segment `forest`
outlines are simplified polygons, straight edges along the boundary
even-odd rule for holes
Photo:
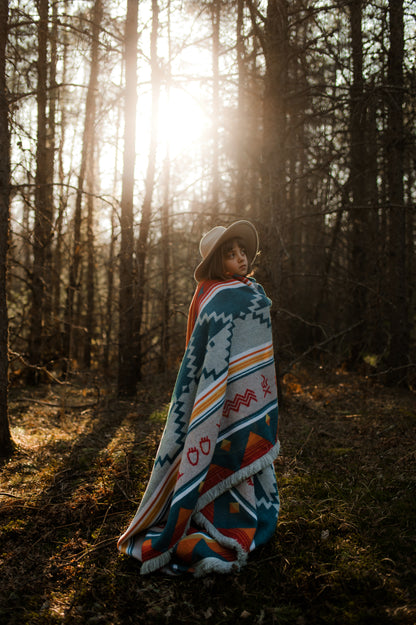
[[[43,2],[6,3],[2,50],[2,312],[2,370],[2,397],[8,375],[35,384],[51,375],[62,379],[81,369],[98,369],[115,378],[119,395],[132,395],[144,372],[162,372],[175,366],[181,354],[187,309],[194,288],[193,270],[198,261],[198,239],[213,225],[249,217],[260,231],[261,251],[256,274],[273,301],[274,333],[282,374],[303,359],[366,368],[390,384],[414,384],[415,342],[415,66],[415,12],[411,2],[226,2],[75,2]]]
[[[146,480],[184,348],[188,309],[195,287],[193,272],[199,261],[199,238],[211,228],[245,218],[257,226],[261,247],[253,272],[272,300],[273,335],[283,419],[282,434],[291,437],[276,464],[288,502],[281,532],[297,572],[292,585],[281,581],[282,609],[267,600],[259,613],[248,590],[250,574],[260,597],[267,575],[283,575],[289,566],[274,544],[263,573],[252,567],[244,580],[234,581],[232,605],[228,605],[220,583],[209,579],[203,589],[199,621],[268,623],[363,623],[364,613],[378,623],[413,623],[416,613],[407,590],[415,570],[404,545],[415,540],[416,522],[410,498],[413,491],[416,365],[416,5],[409,0],[0,0],[0,388],[1,526],[0,566],[10,562],[0,612],[11,623],[132,623],[128,607],[147,589],[151,593],[144,622],[166,622],[177,615],[178,594],[186,592],[182,623],[194,620],[197,586],[168,590],[163,581],[127,591],[124,585],[135,578],[133,565],[105,560],[101,550],[117,538]],[[41,508],[59,529],[59,550],[45,551],[19,573],[11,545],[16,537],[26,549],[54,531],[43,526]],[[346,538],[348,531],[360,537],[363,523],[373,528],[377,548],[387,555],[377,563]],[[394,487],[403,499],[389,541],[375,518],[394,518],[382,492]],[[85,584],[48,596],[47,587],[34,584],[38,563],[58,587],[83,575]],[[114,603],[113,613],[87,611],[101,601],[90,588],[101,582]],[[350,608],[357,589],[384,598],[377,609],[364,601],[361,612]],[[346,541],[329,553],[334,523]],[[316,483],[305,483],[309,463],[317,463]],[[309,533],[318,528],[325,554],[319,553]],[[362,503],[369,483],[376,485],[368,510]],[[312,599],[322,595],[326,608],[321,620]],[[116,436],[107,448],[99,423]],[[300,504],[304,487],[310,489],[309,510]],[[208,600],[214,590],[222,608],[217,613]],[[357,565],[349,569],[340,555],[343,548]],[[78,523],[87,523],[87,535],[72,534]],[[290,541],[299,531],[305,535],[305,546]],[[376,481],[391,469],[388,485]],[[156,599],[160,591],[166,597],[159,611]],[[324,567],[336,556],[338,570]],[[238,596],[247,597],[247,607],[239,608]],[[352,581],[348,591],[336,575]],[[386,452],[388,444],[396,445],[395,457]],[[362,453],[363,466],[349,459]],[[324,484],[338,491],[325,497]],[[19,515],[31,517],[28,530]],[[26,579],[14,592],[13,580]],[[82,567],[90,561],[90,579]],[[345,460],[349,473],[339,475]],[[306,525],[312,510],[315,525]],[[125,591],[126,604],[116,603]]]

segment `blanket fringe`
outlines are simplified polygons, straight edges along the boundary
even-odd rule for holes
[[[228,490],[234,487],[238,484],[259,472],[272,463],[278,456],[280,449],[280,444],[278,440],[273,448],[266,454],[249,465],[239,470],[226,478],[219,484],[200,496],[194,512],[198,512],[215,499]]]
[[[215,558],[206,558],[196,565],[194,575],[197,578],[202,577],[207,574],[212,573],[228,574],[229,573],[238,573],[243,565],[244,564],[237,561],[231,562],[222,562]]]
[[[185,536],[192,521],[195,520],[214,539],[222,546],[236,551],[237,560],[232,562],[221,562],[214,558],[207,558],[196,566],[194,575],[197,577],[202,576],[209,572],[228,573],[232,571],[238,571],[247,561],[247,554],[236,540],[225,536],[218,531],[214,526],[210,524],[200,512],[206,505],[228,490],[254,475],[273,463],[280,451],[280,443],[278,440],[274,447],[264,456],[225,479],[220,484],[201,496],[194,513],[190,518],[185,530],[179,540]],[[142,563],[140,573],[144,575],[151,573],[169,564],[175,546],[166,552],[152,559]]]
[[[140,574],[145,575],[153,572],[166,566],[170,561],[172,556],[172,552],[174,548],[173,548],[168,551],[155,558],[142,563],[140,570]]]

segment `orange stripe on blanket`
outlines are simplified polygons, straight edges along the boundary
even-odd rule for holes
[[[169,548],[174,546],[182,537],[185,533],[188,522],[193,510],[184,508],[180,508],[173,533],[169,544]]]
[[[204,482],[204,486],[201,493],[205,493],[222,481],[234,473],[234,469],[218,466],[220,465],[211,464]]]
[[[176,555],[186,562],[191,564],[194,550],[198,543],[201,541],[205,542],[209,549],[217,555],[227,561],[234,561],[236,557],[235,553],[229,549],[223,547],[215,540],[204,534],[197,532],[199,533],[193,533],[189,536],[184,537],[178,544],[176,551]]]
[[[123,542],[142,529],[145,529],[155,522],[170,492],[173,491],[177,480],[177,470],[180,459],[172,466],[165,482],[161,484],[154,498],[148,504],[145,510],[141,515],[125,534],[120,538],[119,543]]]
[[[247,553],[249,550],[256,532],[256,528],[231,528],[233,529],[225,528],[219,528],[219,531],[224,535],[237,541],[243,548]]]
[[[220,281],[210,281],[206,282],[200,283],[195,292],[188,312],[187,330],[186,337],[186,347],[188,344],[196,322],[196,320],[206,302],[216,291],[224,288],[224,282]]]
[[[196,401],[190,419],[190,423],[191,423],[209,408],[217,400],[224,395],[224,389],[226,385],[226,382],[223,378],[218,384],[211,389],[204,395]]]
[[[264,438],[252,432],[251,432],[247,443],[246,448],[242,462],[240,467],[244,467],[249,465],[253,462],[267,453],[273,446],[271,442]]]
[[[154,549],[152,546],[152,540],[148,539],[143,542],[142,549],[141,551],[142,555],[143,562],[159,556],[163,553]]]
[[[245,356],[231,363],[228,374],[231,376],[240,371],[250,367],[258,362],[261,362],[270,358],[273,356],[273,348],[269,346],[264,349]]]

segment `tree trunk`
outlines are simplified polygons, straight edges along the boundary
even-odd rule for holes
[[[351,292],[351,324],[366,320],[367,314],[367,289],[365,284],[366,280],[367,264],[367,242],[366,238],[368,233],[366,180],[367,170],[366,147],[366,116],[364,98],[362,23],[362,0],[354,0],[350,5],[350,19],[353,77],[350,94],[350,184],[352,195],[352,203],[350,207],[350,254],[352,287]],[[362,356],[366,334],[365,325],[361,322],[351,334],[351,351],[350,360],[352,364],[357,363]]]
[[[237,9],[237,22],[236,47],[238,74],[238,97],[237,126],[235,134],[236,152],[237,163],[235,201],[235,211],[236,215],[244,215],[244,211],[246,203],[245,188],[247,173],[247,163],[246,152],[247,148],[246,141],[247,136],[246,129],[246,100],[245,96],[246,86],[246,65],[244,39],[244,22],[243,18],[244,0],[238,0]]]
[[[96,107],[96,97],[94,97],[91,104],[91,126],[89,138],[89,144],[87,168],[87,186],[88,190],[87,209],[87,273],[86,277],[87,301],[86,319],[85,324],[86,332],[83,358],[84,364],[88,369],[91,365],[92,345],[94,337],[95,319],[95,274],[94,225],[95,199],[97,168],[95,164],[99,161],[95,127]],[[94,44],[92,50],[92,59],[91,63],[94,68],[94,89],[97,91],[99,66],[99,37],[103,11],[102,4],[102,0],[96,0],[94,8],[92,37]]]
[[[368,95],[366,110],[366,183],[367,205],[366,262],[366,279],[367,293],[366,300],[367,306],[366,325],[362,324],[363,332],[367,329],[366,348],[370,354],[380,354],[385,346],[385,298],[386,294],[385,285],[385,241],[381,233],[381,211],[385,212],[385,207],[381,208],[378,185],[379,149],[379,121],[377,117],[379,104],[374,96]],[[374,84],[369,83],[366,90],[368,94],[374,93],[375,89]]]
[[[404,40],[403,5],[402,0],[390,0],[389,5],[390,27],[390,45],[388,59],[388,104],[387,169],[389,216],[389,240],[388,255],[390,310],[390,350],[388,362],[390,369],[388,377],[390,383],[399,383],[406,378],[409,352],[409,335],[407,299],[406,240],[406,218],[404,198],[404,138],[403,115],[404,89],[403,66]]]
[[[104,332],[105,338],[103,354],[103,366],[105,371],[108,372],[110,363],[111,344],[113,333],[114,289],[114,276],[115,254],[115,244],[116,240],[115,227],[115,222],[116,218],[114,209],[112,210],[111,219],[111,230],[107,274],[107,293],[105,318],[104,323],[105,327]]]
[[[168,370],[170,341],[169,332],[170,300],[170,284],[169,282],[171,262],[170,235],[169,221],[170,207],[170,170],[171,166],[170,157],[170,146],[168,138],[166,146],[166,152],[163,167],[163,200],[161,212],[161,255],[162,277],[162,299],[160,348],[159,369],[162,373]],[[171,39],[170,16],[170,1],[168,7],[168,31],[167,35],[168,39],[168,75],[166,87],[168,107],[170,101],[171,79]]]
[[[157,140],[160,93],[160,71],[157,54],[158,27],[159,23],[158,14],[159,10],[157,0],[152,0],[152,22],[151,45],[152,93],[152,107],[151,130],[148,162],[145,185],[145,196],[143,201],[139,235],[137,243],[137,261],[138,271],[136,305],[137,316],[136,343],[137,356],[139,363],[137,370],[137,381],[141,376],[142,355],[141,334],[143,323],[143,317],[145,293],[147,248],[151,217],[151,210],[154,185],[157,148]]]
[[[55,238],[55,245],[53,259],[52,305],[52,312],[55,331],[55,348],[57,352],[62,355],[62,350],[61,301],[61,289],[63,254],[63,222],[68,202],[68,192],[64,187],[65,179],[64,154],[66,123],[65,90],[66,79],[68,40],[68,33],[65,27],[63,33],[62,68],[62,85],[58,92],[60,115],[60,134],[57,152],[58,176],[58,184],[60,185],[58,207],[55,227],[56,231]],[[64,13],[67,14],[67,4],[68,0],[64,0]]]
[[[286,179],[286,102],[288,63],[288,23],[287,0],[269,0],[267,7],[267,14],[264,31],[260,36],[266,63],[263,120],[262,188],[261,224],[260,228],[264,257],[262,264],[263,280],[266,284],[272,299],[276,300],[281,291],[282,265],[286,255],[284,236],[287,216]],[[275,306],[273,315],[278,311]]]
[[[164,167],[164,195],[162,207],[161,224],[161,249],[162,271],[162,294],[161,329],[160,368],[162,372],[167,371],[169,359],[169,327],[170,305],[170,289],[169,278],[171,262],[170,237],[169,219],[170,207],[169,190],[170,192],[170,160],[168,151],[165,158]]]
[[[8,415],[8,322],[7,295],[7,274],[9,227],[10,160],[10,142],[8,122],[8,107],[6,81],[6,51],[8,27],[8,0],[0,0],[0,457],[6,457],[11,454],[13,447],[10,431]]]
[[[91,364],[92,344],[94,336],[95,318],[95,288],[94,284],[95,278],[94,245],[94,175],[95,171],[94,162],[95,151],[94,149],[95,139],[93,139],[90,151],[90,159],[88,170],[88,188],[87,211],[87,256],[86,289],[87,293],[86,302],[87,303],[85,324],[86,334],[85,338],[83,359],[85,367],[90,368]]]
[[[95,149],[93,143],[94,139],[95,107],[98,79],[98,65],[99,37],[102,15],[102,0],[95,0],[93,21],[92,28],[91,61],[90,75],[86,99],[84,128],[83,135],[81,161],[76,197],[74,219],[73,249],[69,275],[65,313],[65,337],[64,350],[69,364],[73,355],[74,311],[75,294],[80,290],[80,267],[82,256],[81,226],[82,220],[82,206],[86,173],[90,157],[90,151]]]
[[[49,297],[50,291],[50,278],[48,274],[51,264],[50,260],[52,232],[52,213],[51,186],[53,179],[53,161],[48,154],[48,140],[47,95],[48,91],[47,68],[48,16],[48,0],[39,0],[38,5],[39,20],[38,25],[38,48],[37,71],[38,76],[37,93],[37,134],[36,167],[35,214],[33,252],[32,283],[32,301],[30,319],[29,350],[29,362],[36,365],[41,361],[45,328],[45,299]],[[38,382],[38,371],[33,368],[28,371],[27,382],[34,384]],[[52,171],[48,170],[52,164]]]
[[[121,211],[121,237],[119,271],[120,276],[119,285],[119,343],[118,366],[118,395],[134,395],[136,391],[136,386],[138,365],[135,336],[134,276],[134,259],[133,202],[135,154],[137,83],[137,38],[138,4],[137,0],[128,0],[125,30],[125,120]]]
[[[254,29],[262,46],[266,65],[264,81],[262,158],[261,172],[262,182],[262,203],[259,214],[259,229],[263,253],[259,276],[275,305],[271,309],[273,338],[274,344],[278,346],[278,309],[277,302],[281,291],[282,273],[282,264],[287,254],[284,242],[284,233],[287,217],[286,176],[286,133],[287,119],[286,102],[289,50],[288,0],[268,0],[266,18],[263,31],[258,25],[256,19],[256,12],[252,2],[248,2]],[[276,358],[276,374],[278,381],[278,391],[281,396],[278,363]]]
[[[212,175],[211,224],[216,225],[218,220],[219,210],[219,115],[220,101],[219,88],[220,90],[219,77],[220,33],[220,0],[213,0],[212,5],[212,66],[213,80],[212,103]]]
[[[55,150],[56,114],[56,110],[58,94],[58,87],[56,78],[57,70],[58,16],[58,2],[52,3],[52,18],[50,40],[50,59],[48,65],[49,69],[48,110],[47,122],[46,153],[46,169],[49,178],[45,193],[46,205],[49,209],[49,226],[48,244],[45,251],[45,274],[46,278],[45,283],[46,287],[44,305],[44,324],[47,334],[49,349],[48,359],[55,357],[55,324],[53,320],[53,256],[52,241],[54,234],[54,198],[53,193]]]
[[[113,205],[111,213],[111,230],[109,247],[108,262],[106,275],[107,281],[107,290],[105,310],[104,329],[104,335],[103,366],[105,371],[108,372],[110,363],[111,346],[113,334],[114,292],[114,278],[115,258],[116,236],[116,209]],[[119,131],[122,112],[122,106],[119,104],[117,108],[117,119],[115,145],[114,166],[113,191],[113,195],[116,195],[117,180],[118,174],[117,168],[119,157]]]

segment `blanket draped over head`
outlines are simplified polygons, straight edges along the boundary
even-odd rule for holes
[[[167,419],[148,485],[140,505],[130,525],[118,542],[118,550],[139,559],[142,574],[160,569],[173,574],[188,572],[198,576],[211,572],[237,571],[245,563],[249,552],[270,539],[275,530],[279,508],[279,498],[273,464],[279,450],[277,431],[278,414],[276,380],[269,309],[271,304],[263,289],[253,278],[236,278],[226,281],[207,281],[199,284],[191,304],[188,321],[187,346],[177,378]]]

